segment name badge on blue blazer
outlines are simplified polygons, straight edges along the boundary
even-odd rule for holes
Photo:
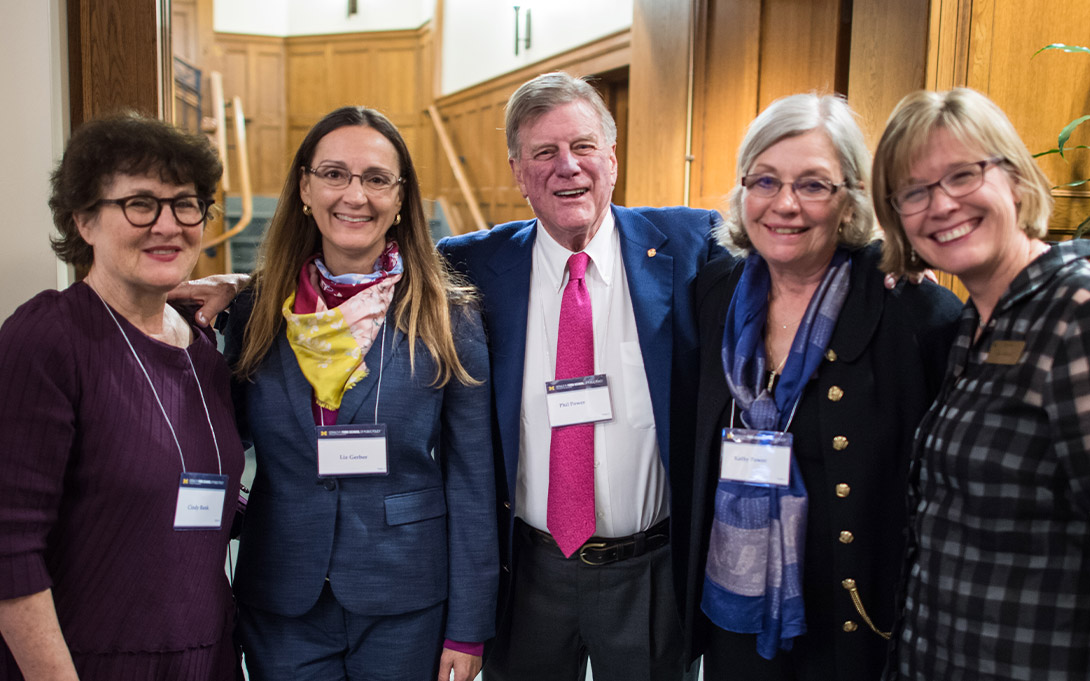
[[[339,425],[317,426],[318,476],[325,477],[380,475],[388,474],[388,463],[386,443],[386,424],[373,424],[371,425]]]

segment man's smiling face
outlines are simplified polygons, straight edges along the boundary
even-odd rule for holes
[[[573,101],[556,107],[525,124],[519,130],[520,158],[510,160],[512,171],[523,194],[529,201],[542,227],[558,242],[573,251],[581,251],[597,230],[609,208],[613,189],[617,179],[617,161],[614,144],[607,143],[602,124],[593,108],[585,102]]]

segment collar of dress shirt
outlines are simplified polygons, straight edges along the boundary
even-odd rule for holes
[[[611,209],[606,215],[594,236],[584,249],[594,266],[588,269],[588,276],[593,276],[594,270],[605,285],[609,287],[614,271],[616,250],[613,246],[615,226],[615,220]],[[550,287],[560,293],[566,284],[565,273],[568,259],[573,254],[549,235],[539,224],[536,241],[546,265],[545,271]]]

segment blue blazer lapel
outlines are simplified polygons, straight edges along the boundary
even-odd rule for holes
[[[313,390],[300,368],[293,351],[285,335],[281,335],[274,347],[274,352],[279,353],[287,396],[291,410],[316,455],[317,449],[316,441],[313,436],[315,426],[312,408]],[[374,344],[365,357],[369,371],[368,375],[344,394],[338,416],[338,423],[349,423],[373,391],[378,382],[380,357],[384,356],[383,369],[388,369],[391,361],[398,351],[405,337],[400,331],[387,329],[386,352],[381,352],[378,341]],[[381,329],[375,341],[382,338]]]
[[[281,364],[284,387],[291,412],[298,422],[302,432],[306,434],[305,441],[308,442],[316,458],[317,455],[317,445],[314,428],[315,426],[312,408],[313,396],[313,389],[303,374],[288,340],[285,334],[281,333],[272,350],[279,354],[279,360]]]
[[[644,366],[650,392],[658,442],[664,466],[669,470],[669,446],[671,369],[673,357],[673,321],[672,317],[674,258],[662,250],[668,238],[657,227],[634,211],[613,206],[620,237],[621,252],[633,307]]]
[[[519,451],[520,413],[525,355],[528,306],[532,261],[532,249],[536,233],[536,221],[531,221],[496,251],[488,264],[492,278],[479,281],[483,296],[492,362],[492,379],[498,425],[505,466],[509,494],[514,497]]]
[[[364,414],[359,421],[354,421],[357,413],[375,390],[380,376],[384,375],[388,383],[391,379],[389,369],[394,357],[402,350],[402,346],[408,338],[393,325],[393,314],[388,314],[383,325],[376,336],[375,341],[364,358],[369,374],[344,394],[338,416],[338,423],[344,424],[353,423],[371,423],[374,419],[373,406],[371,414]],[[383,341],[383,329],[385,329],[385,340]],[[385,345],[385,351],[380,347]]]

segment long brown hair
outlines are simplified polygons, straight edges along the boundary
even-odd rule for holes
[[[314,153],[321,139],[334,130],[351,125],[370,127],[386,137],[394,145],[399,158],[403,197],[400,222],[389,229],[386,237],[396,239],[403,261],[404,273],[396,288],[393,305],[395,326],[409,337],[410,365],[415,370],[415,340],[421,339],[438,366],[433,385],[440,388],[453,377],[465,384],[477,383],[460,362],[453,341],[451,323],[451,305],[465,306],[474,300],[474,289],[454,278],[434,248],[424,214],[418,178],[406,145],[396,127],[380,112],[363,107],[342,107],[328,114],[310,129],[294,156],[276,210],[262,244],[252,282],[254,302],[252,314],[246,327],[242,350],[235,372],[241,378],[251,378],[285,324],[281,312],[284,301],[295,291],[300,270],[308,258],[321,250],[321,235],[313,218],[304,214],[300,190],[302,167],[312,165]]]

